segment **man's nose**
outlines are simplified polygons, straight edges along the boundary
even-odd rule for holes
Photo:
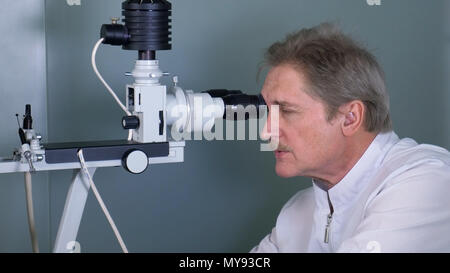
[[[267,119],[261,132],[260,136],[262,140],[267,141],[271,138],[270,123],[270,115],[267,115]]]
[[[261,132],[260,136],[262,140],[269,140],[275,138],[280,138],[281,134],[280,122],[279,111],[279,106],[277,105],[272,105],[272,106],[268,113],[267,114],[267,118],[264,126]]]

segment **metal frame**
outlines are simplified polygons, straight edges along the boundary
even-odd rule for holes
[[[81,169],[80,163],[66,163],[50,164],[46,163],[45,160],[33,163],[36,171],[47,171],[73,169],[74,171],[72,181],[68,191],[64,208],[56,238],[53,250],[56,253],[69,253],[74,252],[72,248],[76,239],[90,187],[88,179]],[[184,161],[184,151],[185,141],[178,142],[169,142],[169,155],[165,157],[157,157],[149,158],[149,164],[175,163]],[[0,159],[0,173],[4,173],[29,172],[29,164],[17,161]],[[121,160],[110,160],[106,161],[91,161],[85,162],[92,177],[97,169],[97,168],[122,166]]]

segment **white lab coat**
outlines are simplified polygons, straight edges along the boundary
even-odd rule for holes
[[[330,209],[327,192],[318,187],[313,180],[313,186],[297,193],[283,207],[277,219],[276,226],[251,252],[425,252],[450,252],[450,152],[440,147],[424,144],[418,145],[414,140],[407,138],[400,140],[394,131],[377,135],[361,158],[342,180],[328,191],[334,211],[329,228],[329,243],[324,242],[325,230]]]

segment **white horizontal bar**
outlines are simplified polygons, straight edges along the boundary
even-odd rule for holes
[[[175,163],[184,161],[184,151],[185,141],[179,142],[169,142],[169,155],[164,157],[153,157],[149,158],[149,164]],[[81,169],[80,163],[76,162],[70,163],[63,163],[49,164],[45,162],[45,155],[43,160],[38,162],[33,162],[33,165],[36,171],[50,171],[54,170],[77,169]],[[23,163],[16,161],[6,159],[0,159],[0,173],[6,173],[25,172],[29,171],[29,167],[28,163]],[[86,162],[87,168],[111,167],[122,166],[121,160],[106,160],[104,161],[90,161]]]

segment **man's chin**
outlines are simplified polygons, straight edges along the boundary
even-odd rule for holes
[[[287,169],[285,166],[279,166],[279,164],[277,164],[275,168],[276,174],[281,177],[284,178],[288,178],[292,177],[297,176],[297,173],[295,171]]]

